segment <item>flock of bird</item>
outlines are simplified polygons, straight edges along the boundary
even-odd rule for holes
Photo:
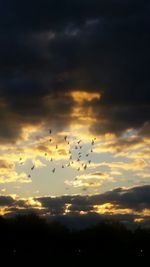
[[[88,151],[88,153],[83,152],[83,141],[81,140],[79,140],[74,143],[73,144],[72,148],[69,146],[68,154],[69,158],[69,162],[65,163],[67,164],[62,164],[61,167],[63,169],[67,167],[71,167],[75,162],[79,163],[79,166],[77,167],[77,171],[86,170],[88,166],[91,162],[90,156],[93,151],[93,147],[95,143],[96,138],[93,138],[91,141],[90,148]],[[52,135],[52,131],[50,128],[49,133],[50,137],[49,139],[49,143],[52,143],[53,141]],[[64,135],[64,140],[67,145],[70,145],[70,142],[67,135],[65,137]],[[35,164],[32,165],[30,170],[32,171],[36,168]],[[24,163],[22,158],[21,156],[19,160],[21,165]],[[52,168],[51,172],[54,173],[56,172],[56,167]],[[58,150],[58,144],[56,144],[55,147],[56,150]],[[54,159],[52,158],[51,157],[50,162],[54,162]],[[31,178],[31,174],[28,174],[28,178]],[[45,151],[44,156],[47,157],[47,152],[46,153]],[[73,151],[76,151],[75,155],[73,155]],[[83,158],[84,157],[88,160],[83,160]]]

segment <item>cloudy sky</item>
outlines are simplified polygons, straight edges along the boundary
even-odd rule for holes
[[[1,30],[0,57],[0,215],[35,210],[42,214],[77,214],[81,215],[94,213],[98,214],[121,215],[131,216],[134,221],[143,221],[150,217],[150,94],[149,86],[150,82],[150,27],[150,3],[146,0],[141,1],[129,0],[89,0],[85,1],[71,0],[33,1],[6,0],[0,2],[0,26]]]

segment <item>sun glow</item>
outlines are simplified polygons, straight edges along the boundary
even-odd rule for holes
[[[95,93],[83,91],[76,90],[78,91],[72,91],[70,94],[74,101],[78,103],[78,104],[82,104],[85,101],[90,102],[95,99],[99,100],[101,97],[100,93],[94,92]]]

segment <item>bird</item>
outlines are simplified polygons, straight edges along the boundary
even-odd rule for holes
[[[86,171],[87,166],[85,163],[84,168]]]
[[[28,174],[28,178],[32,177],[30,176],[32,175]]]
[[[52,142],[52,139],[49,139],[50,142]]]
[[[64,137],[65,141],[67,140],[67,136]]]
[[[93,153],[93,150],[91,148],[91,153]]]
[[[55,172],[55,168],[51,171],[54,173]]]
[[[35,167],[35,166],[34,164],[31,168],[32,171]]]
[[[49,131],[50,135],[52,132],[51,128]]]
[[[88,162],[90,165],[91,161],[91,160],[89,160]]]
[[[89,153],[87,153],[86,156],[87,158],[89,155]]]

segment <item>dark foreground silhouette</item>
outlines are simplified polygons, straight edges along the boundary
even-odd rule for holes
[[[118,262],[122,263],[130,261],[137,262],[143,261],[149,259],[150,251],[150,230],[142,229],[139,228],[133,231],[129,230],[122,224],[115,222],[104,222],[84,230],[72,231],[68,229],[64,226],[57,222],[48,223],[43,219],[40,218],[35,215],[29,215],[8,219],[0,218],[0,256],[1,262],[5,261],[5,267],[7,263],[22,266],[26,263],[26,266],[36,265],[41,262],[41,266],[55,266],[58,262],[60,266],[64,264],[70,266],[82,264],[84,267],[88,263],[100,266],[105,266],[101,263],[111,261],[113,264]]]

